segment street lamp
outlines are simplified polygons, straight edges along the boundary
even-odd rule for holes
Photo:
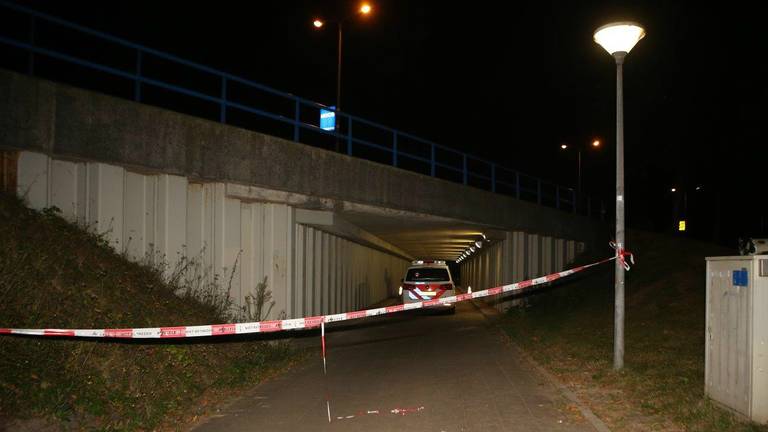
[[[624,193],[623,91],[622,70],[625,57],[641,38],[645,36],[645,29],[635,22],[614,22],[598,28],[594,34],[594,41],[603,47],[615,59],[617,71],[616,76],[616,153],[617,157],[616,182],[616,239],[617,255],[626,249],[624,219],[625,198]],[[625,297],[624,293],[625,277],[623,263],[617,258],[615,265],[615,301],[614,344],[614,370],[621,370],[624,365],[624,321]]]
[[[349,19],[357,15],[361,15],[366,16],[372,14],[372,7],[370,3],[364,2],[359,7],[354,13],[344,18],[333,21],[326,21],[337,24],[338,32],[337,67],[336,98],[335,112],[338,113],[341,109],[341,82],[342,60],[343,23]],[[313,26],[318,29],[321,29],[327,22],[317,17],[313,22]],[[336,141],[336,151],[340,151],[340,144],[338,138]],[[336,118],[336,128],[338,131],[339,120],[337,115]]]
[[[577,194],[579,199],[581,199],[581,193],[582,179],[581,160],[581,155],[582,147],[577,145],[576,147],[577,155],[578,174],[577,181]],[[600,147],[601,143],[600,139],[595,139],[590,143],[590,147],[595,148]],[[562,143],[559,147],[563,150],[567,150],[571,147],[566,143]]]

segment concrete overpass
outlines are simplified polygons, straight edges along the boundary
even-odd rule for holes
[[[197,259],[206,278],[232,279],[231,292],[238,307],[243,305],[245,297],[265,277],[277,303],[273,313],[295,317],[361,308],[395,293],[409,259],[425,257],[451,260],[483,234],[491,241],[472,259],[462,261],[463,282],[481,288],[561,270],[580,251],[596,244],[604,227],[593,219],[455,183],[158,108],[0,70],[0,178],[3,188],[21,194],[32,208],[58,207],[66,218],[104,234],[115,248],[136,260],[166,261],[170,272],[184,257]]]

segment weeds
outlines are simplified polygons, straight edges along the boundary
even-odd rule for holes
[[[267,278],[266,275],[262,282],[258,283],[254,294],[248,294],[245,298],[245,304],[242,308],[240,317],[240,321],[252,322],[255,321],[263,321],[270,313],[275,305],[275,301],[273,301],[271,292],[267,287]]]
[[[151,342],[27,338],[2,336],[0,345],[0,430],[10,422],[26,418],[43,418],[70,430],[148,430],[160,428],[167,421],[171,427],[187,413],[198,414],[205,412],[208,395],[255,382],[268,373],[287,364],[293,355],[284,344],[271,344],[248,338]],[[55,209],[38,212],[26,209],[17,197],[0,195],[0,310],[0,327],[108,328],[173,326],[181,323],[192,325],[220,322],[223,315],[233,313],[229,293],[233,278],[226,273],[227,288],[221,286],[221,279],[202,266],[200,257],[180,257],[173,267],[152,252],[142,263],[132,263],[115,253],[103,235],[94,234],[61,219]],[[267,315],[272,309],[271,294],[265,280],[255,289],[253,313]]]
[[[656,430],[668,431],[689,430],[706,432],[723,431],[733,432],[740,431],[768,432],[768,427],[739,422],[729,413],[713,405],[704,395],[704,330],[705,326],[704,255],[726,255],[729,251],[695,241],[630,231],[629,243],[640,260],[627,277],[625,369],[619,373],[612,370],[613,310],[612,268],[605,266],[590,271],[589,275],[568,281],[553,289],[533,297],[530,308],[510,310],[504,322],[505,330],[535,358],[563,380],[572,384],[589,403],[593,410],[615,431]]]

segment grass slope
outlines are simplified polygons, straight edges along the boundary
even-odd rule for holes
[[[127,342],[2,336],[0,342],[0,428],[11,423],[19,427],[18,419],[35,418],[52,422],[53,428],[119,430],[175,429],[186,418],[203,413],[206,400],[220,396],[231,388],[253,383],[271,371],[286,365],[292,357],[286,345],[246,339],[195,340],[191,342]],[[102,239],[66,222],[51,212],[36,212],[25,208],[17,198],[4,195],[0,200],[0,327],[27,328],[116,328],[206,324],[221,322],[222,314],[214,307],[176,296],[162,280],[157,270],[131,263],[112,251]]]
[[[735,253],[706,243],[633,231],[627,241],[638,262],[627,275],[625,370],[620,373],[612,372],[613,310],[612,263],[532,298],[531,307],[511,310],[504,319],[504,327],[514,340],[545,367],[578,392],[614,431],[680,430],[701,431],[768,431],[768,427],[738,422],[728,413],[712,405],[704,396],[705,256]]]

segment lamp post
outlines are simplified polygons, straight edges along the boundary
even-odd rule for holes
[[[367,2],[361,4],[355,13],[339,20],[331,21],[327,21],[337,24],[338,35],[337,40],[337,68],[336,91],[336,103],[334,112],[338,113],[341,109],[341,85],[342,63],[343,33],[343,23],[355,15],[361,15],[368,16],[372,11],[372,6]],[[318,29],[321,29],[327,22],[317,17],[313,22],[313,26]],[[340,151],[340,143],[337,135],[336,146],[336,151]],[[336,130],[338,131],[339,127],[338,116],[336,116]]]
[[[614,22],[598,28],[593,35],[595,41],[614,57],[616,64],[616,162],[616,235],[617,255],[626,248],[624,218],[625,196],[624,192],[623,91],[622,70],[625,57],[638,41],[645,36],[645,29],[635,22]],[[624,367],[624,322],[625,300],[625,270],[621,260],[617,259],[615,265],[615,311],[614,334],[614,357],[613,366],[616,371]]]
[[[582,146],[575,146],[577,151],[577,193],[580,198],[582,186],[582,180],[581,158]],[[597,148],[601,145],[601,141],[598,139],[594,139],[591,143],[591,148]],[[563,150],[567,150],[571,147],[568,143],[563,143],[559,146]]]

